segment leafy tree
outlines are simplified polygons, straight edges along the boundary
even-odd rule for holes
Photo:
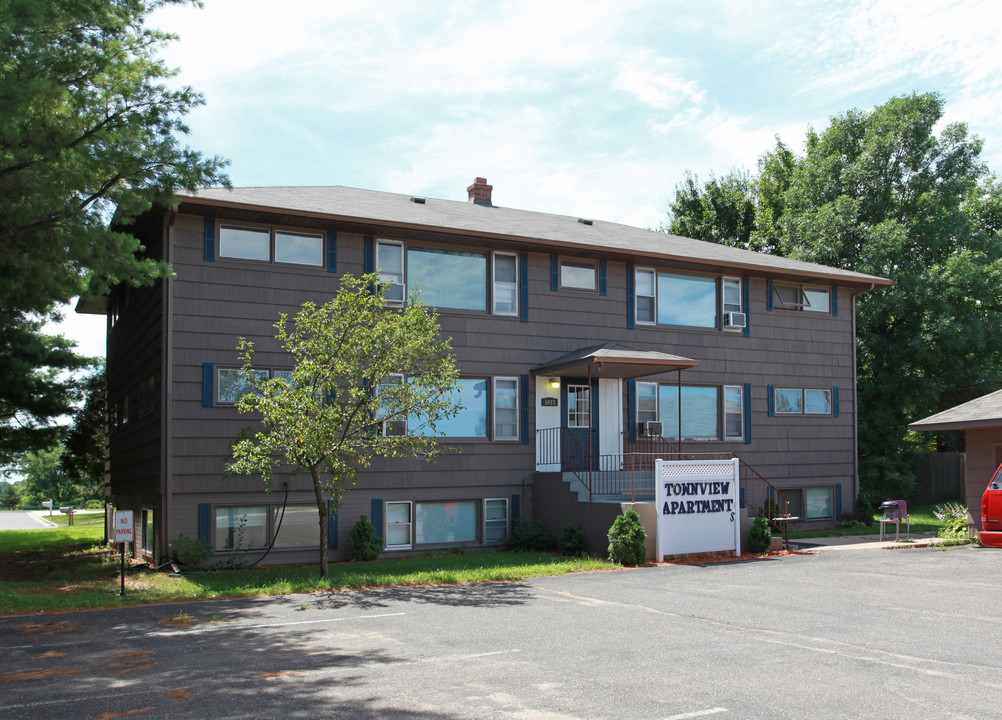
[[[67,408],[58,402],[68,385],[57,378],[59,370],[80,368],[66,340],[41,335],[40,328],[55,306],[83,293],[100,294],[117,283],[147,284],[170,271],[164,263],[145,258],[136,237],[108,226],[113,211],[121,228],[154,202],[170,206],[175,191],[228,181],[220,172],[225,162],[216,157],[206,158],[177,140],[189,131],[181,119],[204,100],[190,88],[171,89],[165,84],[174,74],[156,55],[173,36],[144,27],[152,9],[189,0],[0,0],[0,246],[0,423],[0,462],[12,453],[51,444],[57,434],[47,425]]]
[[[17,507],[20,503],[21,496],[20,487],[20,483],[11,483],[0,480],[0,507],[11,508]]]
[[[283,313],[276,324],[277,338],[289,356],[293,368],[289,382],[282,378],[263,380],[253,371],[253,343],[242,338],[239,347],[244,364],[241,373],[253,390],[238,401],[239,411],[261,414],[261,428],[248,430],[236,442],[226,472],[233,474],[260,474],[270,490],[276,468],[310,472],[319,516],[320,569],[323,578],[329,577],[326,550],[330,503],[336,511],[346,493],[356,483],[358,470],[369,466],[373,457],[417,456],[427,459],[447,449],[435,442],[436,423],[457,413],[461,406],[454,400],[458,374],[448,343],[438,339],[437,315],[413,295],[401,311],[384,307],[383,291],[375,274],[359,277],[345,276],[334,299],[321,306],[306,302],[292,321]]]
[[[911,483],[910,453],[922,442],[909,435],[906,424],[997,387],[1002,377],[1002,301],[997,290],[1002,280],[1002,187],[979,158],[983,143],[961,123],[948,124],[937,135],[935,131],[943,115],[944,99],[932,93],[896,97],[869,112],[853,110],[834,117],[824,132],[808,131],[804,155],[794,155],[781,142],[761,159],[754,187],[755,220],[749,237],[774,253],[896,280],[897,286],[860,294],[857,307],[857,344],[861,488],[880,495],[888,482],[899,492]],[[722,221],[715,232],[704,232],[687,217],[716,190],[682,184],[668,226],[697,229],[697,236],[714,242],[731,231]]]
[[[79,504],[81,499],[79,490],[61,468],[62,447],[58,445],[51,449],[28,453],[21,457],[18,464],[18,471],[24,477],[22,488],[22,501],[27,505],[39,506],[43,502],[51,499],[57,504]]]
[[[701,187],[697,176],[687,171],[682,182],[676,188],[676,196],[670,207],[671,223],[662,226],[662,230],[683,236],[710,240],[716,243],[757,250],[761,249],[751,242],[755,218],[755,204],[751,178],[747,171],[733,170],[719,179],[712,175],[709,181]]]
[[[81,384],[84,401],[74,414],[72,424],[63,442],[64,450],[61,460],[62,470],[82,489],[83,500],[103,498],[105,466],[106,380],[104,368],[82,379]]]

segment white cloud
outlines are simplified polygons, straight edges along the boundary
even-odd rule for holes
[[[692,80],[687,80],[672,73],[667,67],[670,63],[648,51],[632,53],[630,58],[621,62],[619,72],[614,81],[614,87],[629,93],[644,103],[659,110],[675,110],[677,115],[679,106],[697,110],[704,104],[706,92],[700,88],[698,83]]]
[[[807,123],[824,128],[829,116],[854,106],[869,107],[903,91],[940,89],[947,93],[949,118],[965,119],[990,141],[1002,134],[998,61],[993,59],[994,8],[987,2],[907,3],[887,1],[796,4],[727,2],[704,3],[500,2],[486,8],[461,2],[429,6],[396,0],[372,4],[287,0],[280,13],[265,0],[209,0],[204,9],[167,8],[151,22],[180,32],[183,40],[171,48],[168,63],[182,65],[183,79],[206,93],[209,105],[192,117],[196,146],[233,157],[235,180],[336,183],[417,192],[439,189],[451,198],[477,173],[512,179],[504,187],[532,188],[559,169],[559,184],[568,188],[577,173],[581,192],[624,200],[618,217],[633,217],[665,198],[642,199],[654,182],[621,194],[620,187],[638,174],[636,157],[662,170],[668,193],[686,168],[754,167],[758,156],[772,146],[776,132],[799,151]],[[562,205],[540,208],[553,194],[526,192],[527,206],[561,212]]]

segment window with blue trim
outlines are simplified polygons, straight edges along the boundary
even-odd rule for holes
[[[561,289],[570,289],[594,291],[598,290],[598,264],[592,261],[570,260],[561,259],[559,269],[559,285]]]
[[[516,377],[497,377],[492,379],[484,378],[460,378],[456,390],[450,398],[462,406],[455,416],[438,420],[435,425],[434,437],[483,439],[490,438],[501,441],[520,441],[522,430],[520,380]],[[387,377],[376,389],[377,396],[382,398],[375,418],[382,423],[383,435],[430,435],[432,431],[427,418],[417,415],[402,417],[393,400],[393,388],[402,385],[406,380],[402,375],[394,374]]]
[[[256,393],[254,384],[245,377],[242,370],[237,368],[216,368],[216,374],[215,403],[226,405],[237,403],[244,395]],[[292,370],[255,369],[251,371],[256,382],[265,382],[272,378],[280,378],[291,384]]]
[[[745,432],[745,395],[743,386],[701,386],[665,384],[637,381],[635,385],[636,399],[636,421],[638,425],[655,420],[661,422],[663,438],[678,439],[680,420],[682,440],[694,441],[743,440]],[[681,389],[681,418],[679,397]]]
[[[785,496],[789,504],[787,511],[793,516],[808,520],[832,518],[835,516],[834,497],[834,489],[830,486],[822,487],[794,488],[781,488],[780,492]]]
[[[460,378],[457,389],[450,398],[459,403],[462,407],[454,417],[440,419],[435,426],[435,435],[439,437],[466,438],[486,438],[488,429],[488,380],[479,378]],[[431,429],[424,418],[416,416],[409,419],[407,425],[408,433],[422,435],[429,434]]]
[[[774,397],[775,414],[796,414],[833,415],[833,390],[829,388],[823,389],[801,388],[785,388],[777,387],[773,389]]]
[[[321,267],[325,264],[324,245],[324,234],[295,231],[266,227],[223,224],[219,226],[219,257]]]
[[[419,292],[422,301],[431,307],[488,312],[501,316],[520,316],[520,297],[522,293],[518,254],[502,252],[493,253],[443,248],[436,248],[410,245],[398,240],[379,239],[374,241],[373,270],[377,272],[384,288],[384,299],[387,304],[404,305],[409,290]]]
[[[497,315],[505,315],[514,316],[519,314],[519,296],[518,259],[515,254],[505,253],[493,253],[493,313]]]
[[[724,436],[726,440],[742,440],[744,436],[744,417],[743,402],[744,388],[740,386],[723,386],[723,396]]]
[[[520,409],[519,404],[519,379],[514,377],[495,377],[494,382],[494,439],[499,440],[508,440],[515,441],[519,440]]]
[[[772,283],[772,307],[775,309],[827,313],[831,312],[831,288],[813,286]]]
[[[407,279],[412,289],[420,292],[422,301],[430,306],[448,308],[487,311],[487,255],[483,253],[415,247],[409,247],[407,251]]]
[[[725,320],[735,314],[744,312],[743,283],[742,278],[706,276],[658,271],[649,267],[638,267],[633,270],[632,297],[635,323],[641,325],[671,325],[687,327],[716,328],[720,325],[718,318],[722,314]],[[729,325],[725,322],[727,329],[739,329],[745,326]]]
[[[650,325],[657,324],[657,310],[656,305],[657,293],[656,288],[657,284],[656,273],[652,268],[636,268],[635,273],[636,313],[635,319],[637,323]]]

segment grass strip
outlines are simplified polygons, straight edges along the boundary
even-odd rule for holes
[[[792,539],[804,539],[814,537],[837,537],[854,536],[880,533],[879,514],[875,514],[870,525],[864,528],[832,528],[816,530],[805,530],[790,528],[788,536]],[[945,522],[936,518],[934,512],[939,504],[930,504],[918,506],[910,506],[908,510],[910,517],[910,532],[915,533],[937,532],[945,526]],[[893,535],[893,526],[888,529]],[[902,535],[906,529],[902,525]]]
[[[0,583],[0,615],[102,608],[193,600],[251,597],[371,588],[515,581],[534,577],[619,568],[608,561],[590,558],[566,558],[540,553],[484,552],[382,560],[363,563],[331,563],[329,580],[320,580],[318,566],[270,567],[219,571],[173,577],[161,572],[143,571],[127,574],[125,598],[119,596],[118,554],[103,544],[103,527],[70,527],[39,530],[0,532],[0,574],[6,582]]]

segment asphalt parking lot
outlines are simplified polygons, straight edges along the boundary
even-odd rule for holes
[[[997,716],[1002,683],[1001,614],[1002,551],[964,547],[953,549],[833,551],[743,562],[649,568],[486,585],[382,590],[142,607],[125,610],[0,618],[0,717],[6,718],[442,718],[984,718]]]

